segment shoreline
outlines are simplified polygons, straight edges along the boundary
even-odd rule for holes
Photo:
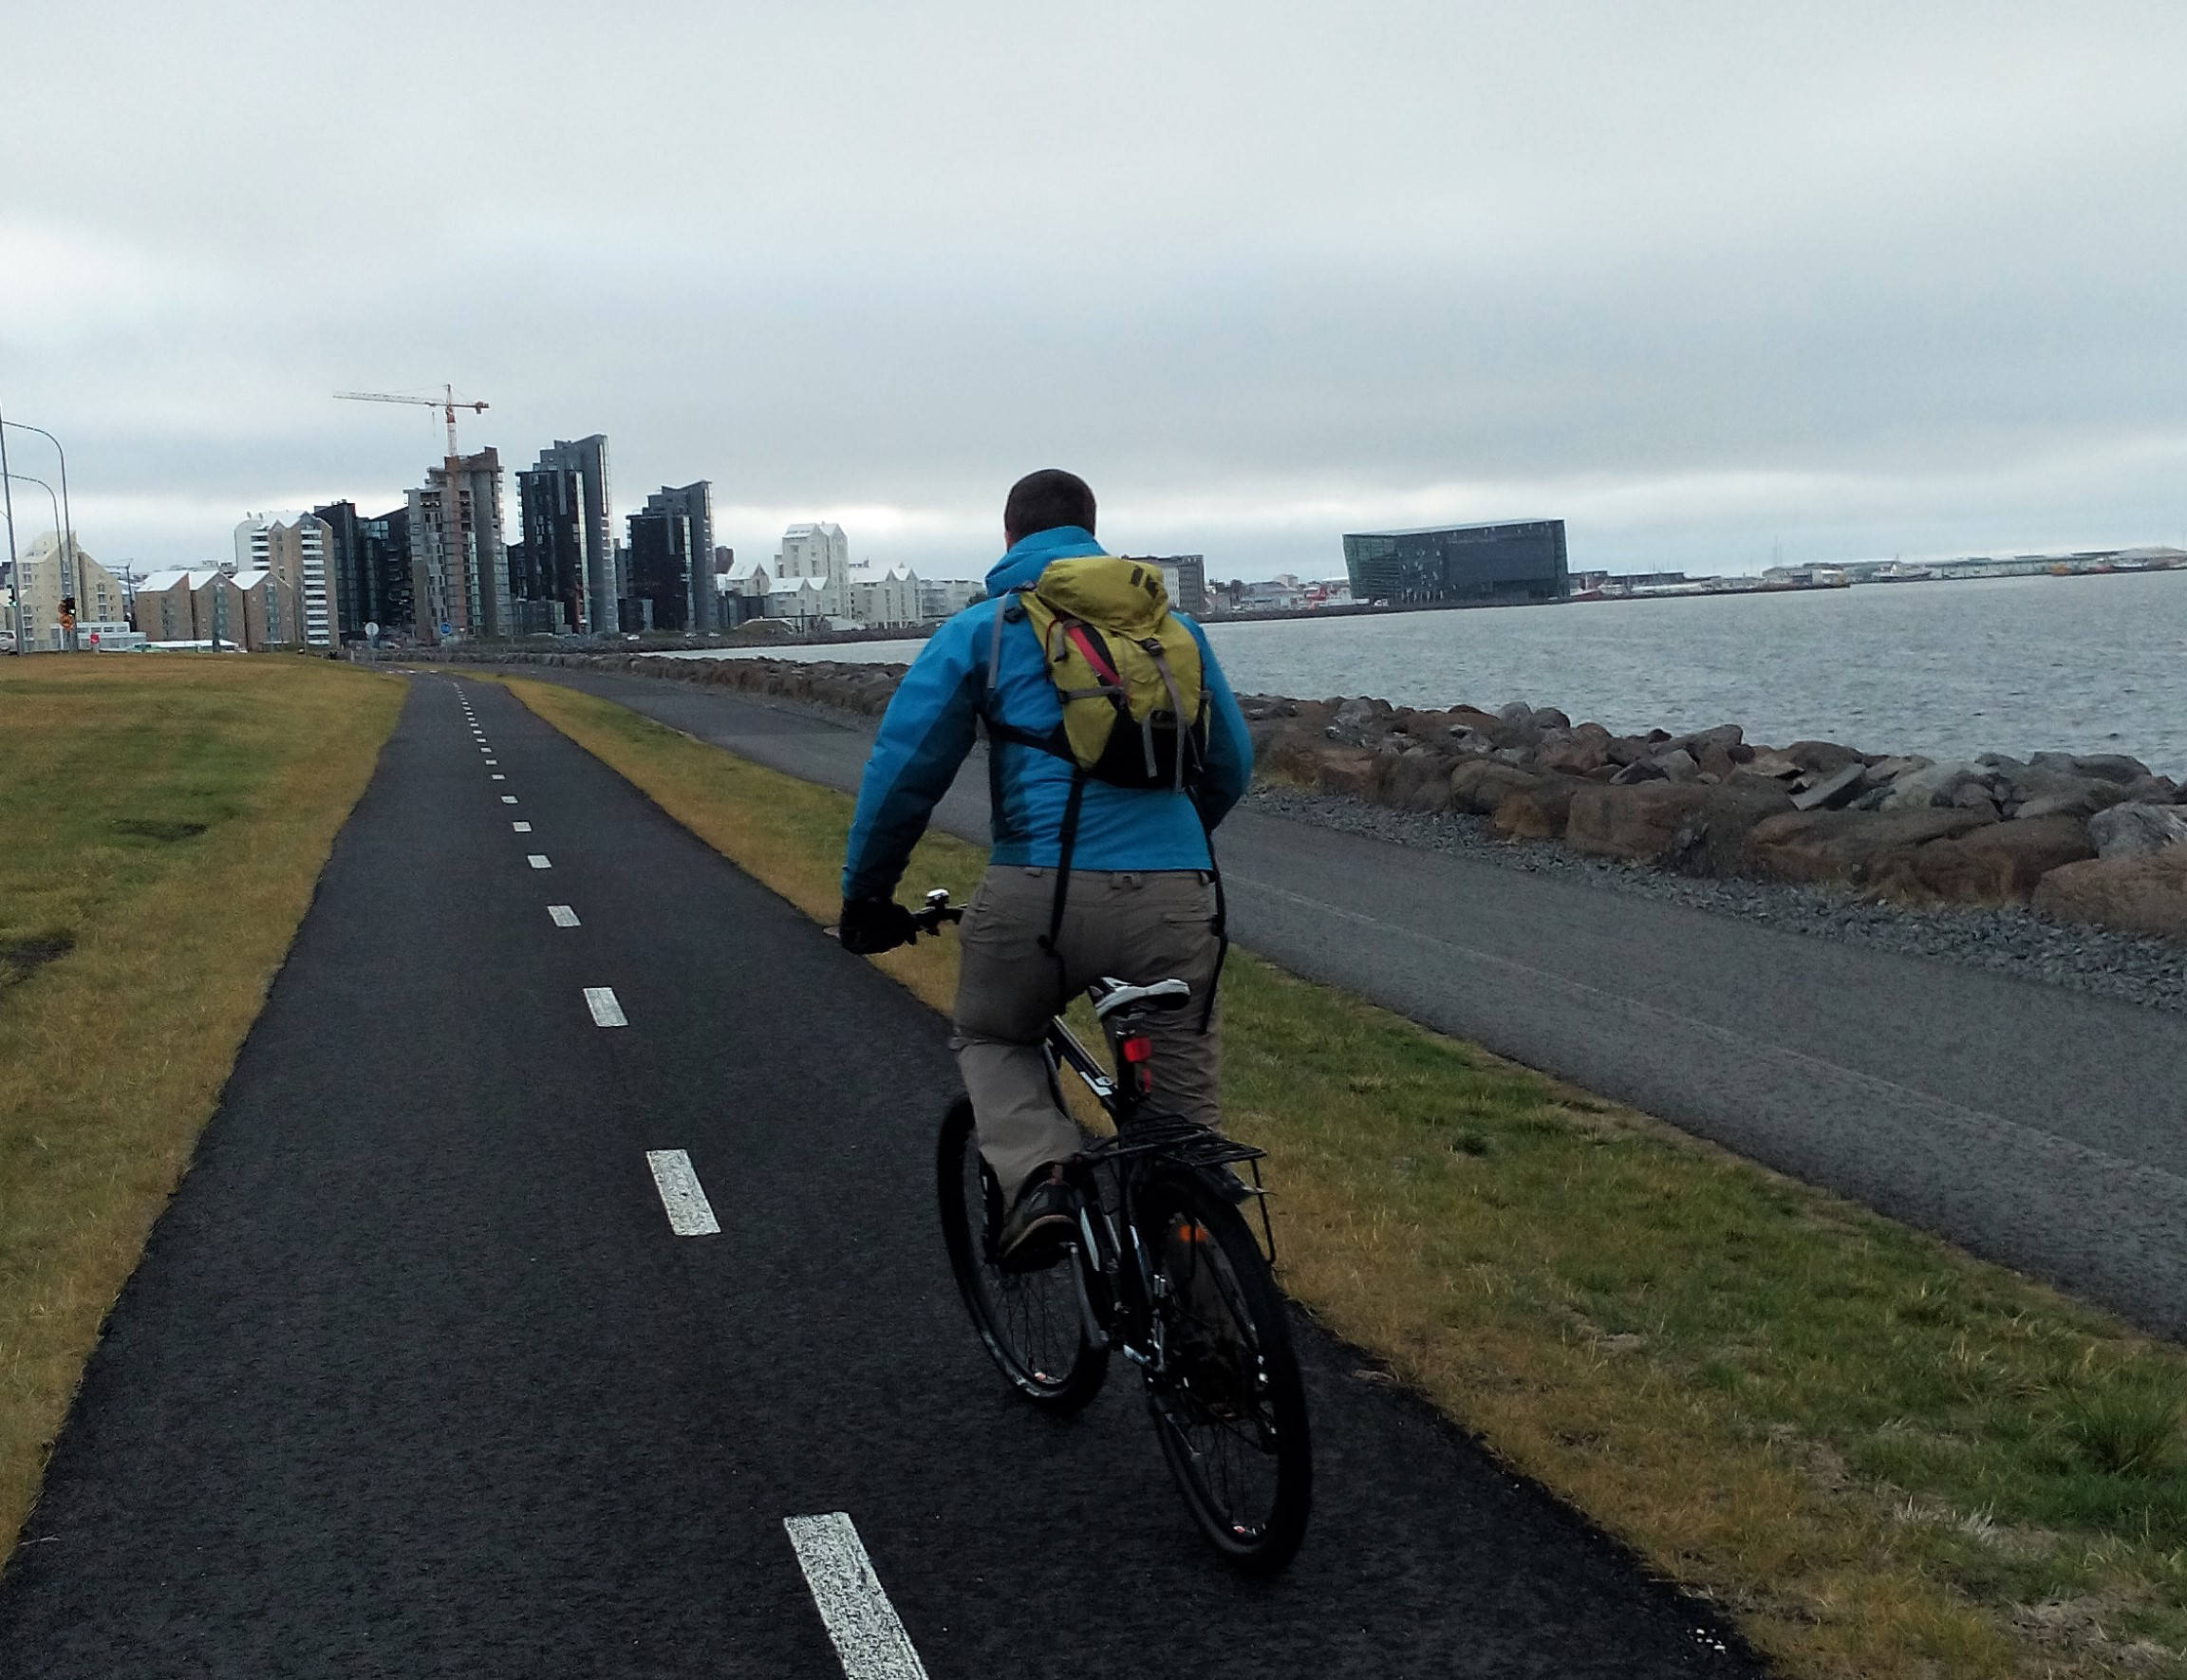
[[[1503,841],[1549,844],[1576,856],[1646,867],[1672,876],[1834,887],[1874,904],[2022,908],[2050,924],[2080,924],[2187,945],[2187,788],[2125,754],[1990,754],[1960,761],[1871,753],[1829,740],[1799,740],[1780,749],[1748,742],[1736,723],[1674,736],[1662,729],[1625,735],[1515,700],[1493,713],[1468,704],[1433,711],[1361,697],[1332,701],[1247,693],[1239,697],[1254,742],[1257,779],[1413,815],[1481,817]],[[476,663],[600,670],[717,685],[872,718],[884,711],[906,667],[900,663],[755,659],[684,660],[643,653],[487,652],[459,649],[424,653],[426,663]]]

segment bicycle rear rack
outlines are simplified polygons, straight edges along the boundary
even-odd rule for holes
[[[1264,1156],[1265,1150],[1230,1139],[1209,1128],[1176,1116],[1157,1115],[1123,1121],[1114,1136],[1092,1144],[1082,1152],[1089,1158],[1121,1158],[1159,1153],[1190,1167],[1207,1167],[1257,1160]]]
[[[1190,1168],[1208,1170],[1234,1165],[1251,1164],[1253,1181],[1249,1184],[1233,1174],[1223,1174],[1242,1194],[1257,1202],[1262,1223],[1267,1260],[1273,1265],[1277,1253],[1267,1204],[1268,1190],[1262,1182],[1259,1164],[1267,1151],[1226,1137],[1209,1128],[1171,1115],[1153,1115],[1123,1122],[1115,1135],[1094,1143],[1081,1152],[1085,1160],[1117,1160],[1156,1155]]]

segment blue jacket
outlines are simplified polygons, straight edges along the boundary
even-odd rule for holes
[[[842,876],[845,898],[887,897],[894,890],[912,849],[975,740],[977,719],[985,700],[996,615],[1010,602],[1009,590],[1031,585],[1050,561],[1104,552],[1084,529],[1064,526],[1029,536],[1011,548],[986,575],[989,598],[955,615],[936,631],[910,667],[888,707],[862,778]],[[1169,790],[1128,790],[1089,778],[1084,789],[1072,868],[1101,870],[1202,869],[1211,866],[1202,814],[1211,829],[1243,794],[1251,773],[1251,745],[1238,704],[1198,625],[1180,616],[1201,648],[1207,710],[1207,765],[1196,797]],[[1061,823],[1075,768],[1054,754],[1015,742],[990,741],[993,863],[1056,867]],[[994,710],[1000,722],[1044,737],[1061,722],[1060,704],[1031,625],[1022,620],[1001,625]]]

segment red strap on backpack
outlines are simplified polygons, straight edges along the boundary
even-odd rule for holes
[[[1065,625],[1064,633],[1106,684],[1119,689],[1124,685],[1121,676],[1105,655],[1098,643],[1083,624],[1074,622]]]

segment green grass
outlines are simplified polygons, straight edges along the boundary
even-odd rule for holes
[[[0,661],[0,1545],[11,1546],[99,1327],[188,1159],[305,908],[333,836],[363,789],[402,701],[402,682],[327,662],[288,658],[77,655]]]
[[[2187,1356],[2054,1291],[1607,1103],[1240,953],[1224,978],[1225,1124],[1271,1152],[1286,1287],[1341,1335],[1372,1351],[1504,1455],[1635,1546],[1654,1567],[1722,1602],[1788,1673],[1821,1676],[2187,1675],[2187,1464],[2179,1430]],[[517,694],[726,854],[814,916],[832,919],[850,800],[716,751],[613,704],[551,685],[514,681]],[[939,1008],[953,992],[955,945],[945,939],[888,955],[879,963]],[[929,835],[906,882],[967,890],[982,866],[978,849]]]

